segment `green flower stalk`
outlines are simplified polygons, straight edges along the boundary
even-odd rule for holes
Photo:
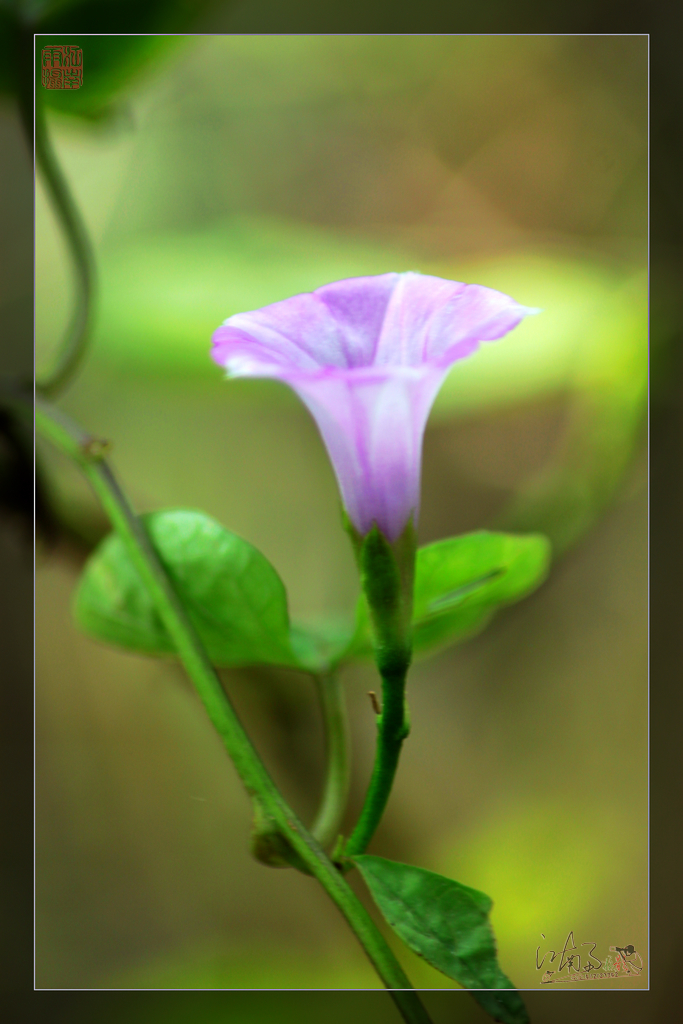
[[[380,821],[390,794],[403,742],[407,737],[410,729],[405,694],[406,679],[412,656],[412,613],[416,547],[415,531],[411,519],[397,540],[392,544],[376,526],[362,539],[350,525],[349,529],[356,552],[363,592],[368,606],[373,639],[374,658],[382,681],[382,703],[377,719],[377,743],[374,767],[364,804],[358,822],[343,849],[343,856],[350,857],[365,851]]]
[[[409,730],[405,701],[405,681],[411,658],[411,617],[423,434],[431,406],[451,366],[476,351],[482,342],[501,338],[535,310],[523,306],[504,294],[489,288],[408,272],[346,279],[256,310],[231,316],[214,332],[212,358],[232,376],[280,379],[298,394],[315,419],[333,465],[357,559],[372,626],[375,659],[382,681],[382,706],[379,713],[377,753],[370,785],[358,823],[344,849],[345,856],[362,853],[370,842],[388,800],[402,744]]]

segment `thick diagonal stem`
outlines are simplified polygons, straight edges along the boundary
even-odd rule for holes
[[[79,465],[95,490],[155,602],[159,614],[176,647],[177,652],[229,754],[246,789],[285,837],[342,912],[391,995],[407,1024],[431,1024],[428,1014],[391,950],[365,909],[316,841],[298,820],[279,792],[247,736],[193,627],[140,521],[129,505],[109,467],[101,457],[102,444],[84,433],[64,415],[42,400],[37,400],[35,413],[37,430]]]

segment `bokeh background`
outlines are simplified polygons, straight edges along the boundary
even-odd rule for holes
[[[544,312],[454,370],[437,403],[425,440],[421,543],[484,526],[548,532],[557,554],[550,579],[535,596],[501,614],[482,636],[414,667],[409,687],[413,729],[374,852],[439,871],[491,894],[501,965],[520,987],[538,988],[535,949],[563,943],[568,932],[603,949],[631,943],[647,957],[646,391],[647,41],[644,36],[234,37],[175,39],[131,60],[115,106],[87,101],[89,41],[83,37],[85,90],[56,97],[49,121],[55,146],[94,239],[100,268],[100,296],[92,351],[81,377],[60,403],[92,432],[114,440],[114,464],[139,510],[173,506],[201,508],[262,549],[286,581],[295,618],[350,610],[358,590],[331,470],[309,415],[284,388],[269,382],[226,382],[207,356],[211,332],[227,316],[345,276],[412,269],[499,288]],[[263,867],[248,857],[249,807],[235,775],[179,668],[106,648],[76,633],[69,605],[86,553],[106,528],[92,496],[66,464],[41,446],[40,465],[62,539],[39,549],[37,580],[37,804],[36,983],[39,988],[374,988],[378,984],[338,913],[308,878]],[[270,768],[304,819],[315,810],[322,765],[322,738],[310,683],[294,673],[225,671],[225,684]],[[39,181],[36,199],[37,366],[48,361],[68,317],[72,277],[63,242]],[[373,755],[372,668],[361,665],[345,673],[353,730],[355,779],[349,822],[360,806]],[[450,981],[402,950],[408,975],[423,988],[451,987]],[[111,37],[91,59],[114,66],[121,41]],[[76,98],[91,117],[77,121],[67,107]]]

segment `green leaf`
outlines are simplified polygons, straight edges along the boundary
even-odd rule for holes
[[[264,663],[300,666],[290,644],[289,621],[285,587],[273,567],[257,549],[200,511],[169,510],[152,513],[142,517],[154,546],[214,663],[225,666]],[[75,598],[74,614],[81,628],[98,639],[148,654],[172,654],[175,648],[156,611],[150,596],[118,535],[107,536],[88,561]]]
[[[37,99],[67,115],[97,120],[110,116],[121,93],[149,64],[182,46],[189,37],[181,34],[195,24],[213,0],[13,0],[7,0],[0,7],[0,92],[16,93],[20,75],[32,74],[30,61],[15,61],[15,55],[35,33]],[[46,90],[41,83],[41,48],[53,44],[79,45],[84,51],[84,84],[77,90]]]
[[[95,120],[111,118],[121,97],[149,66],[190,43],[192,37],[185,34],[200,18],[212,0],[55,0],[30,5],[35,9],[30,12],[36,36],[37,96],[49,106],[69,116]],[[83,84],[79,90],[48,90],[42,87],[40,50],[45,46],[60,43],[80,46],[83,51]]]
[[[95,121],[111,119],[121,98],[152,64],[160,61],[183,46],[186,42],[182,37],[162,35],[84,35],[81,28],[76,34],[49,33],[36,36],[36,88],[38,101],[64,115]],[[41,70],[41,52],[44,47],[59,44],[79,46],[83,52],[83,84],[78,90],[61,90],[47,89],[42,85]]]
[[[539,586],[547,574],[550,558],[550,545],[545,537],[537,534],[515,535],[485,531],[473,533],[437,542],[420,549],[417,557],[413,620],[413,640],[415,653],[431,653],[437,648],[471,635],[486,624],[497,607],[520,600]]]
[[[353,857],[375,902],[389,925],[411,949],[437,969],[470,990],[486,990],[471,994],[493,1018],[506,1024],[526,1024],[529,1018],[521,998],[499,966],[496,957],[495,939],[489,921],[492,902],[485,894],[430,871],[369,855]]]
[[[550,545],[546,538],[537,534],[515,535],[485,531],[472,533],[436,542],[417,551],[413,616],[413,649],[416,656],[432,654],[438,649],[469,637],[483,628],[498,607],[521,599],[538,587],[546,576],[550,559]],[[368,612],[362,597],[358,603],[356,631],[345,657],[367,654],[371,651]]]

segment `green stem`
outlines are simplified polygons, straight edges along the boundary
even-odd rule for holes
[[[377,718],[377,742],[373,771],[359,819],[343,850],[345,857],[352,857],[365,851],[380,821],[389,798],[403,743],[410,730],[405,696],[406,679],[412,655],[412,632],[411,628],[416,549],[415,532],[411,518],[397,540],[389,541],[375,525],[363,538],[349,525],[349,531],[356,553],[362,585],[370,617],[375,659],[382,682],[382,707]]]
[[[36,96],[34,126],[31,125],[30,112],[26,110],[26,97],[22,101],[22,119],[30,140],[35,136],[35,158],[42,175],[56,215],[63,231],[74,269],[76,293],[72,314],[53,366],[47,374],[37,377],[36,388],[43,394],[52,396],[64,390],[77,374],[85,354],[90,334],[95,276],[95,265],[91,245],[85,225],[72,196],[49,139],[43,105],[38,92]]]
[[[391,950],[366,910],[315,840],[298,820],[276,787],[246,734],[194,629],[174,590],[141,522],[132,510],[102,455],[107,446],[84,433],[63,414],[38,398],[35,410],[36,429],[80,466],[97,494],[154,600],[165,627],[173,639],[177,652],[228,752],[246,789],[285,837],[343,914],[392,997],[407,1024],[431,1024],[428,1014]],[[26,402],[12,401],[26,413]]]
[[[348,727],[343,688],[334,669],[328,674],[315,677],[325,731],[327,770],[322,799],[316,818],[310,830],[320,846],[327,847],[337,838],[346,806],[350,781]]]
[[[403,742],[409,730],[406,712],[405,687],[407,671],[391,674],[385,673],[382,678],[382,712],[377,717],[377,742],[372,776],[358,822],[344,847],[344,854],[349,857],[363,853],[371,840],[385,810],[393,784]]]

